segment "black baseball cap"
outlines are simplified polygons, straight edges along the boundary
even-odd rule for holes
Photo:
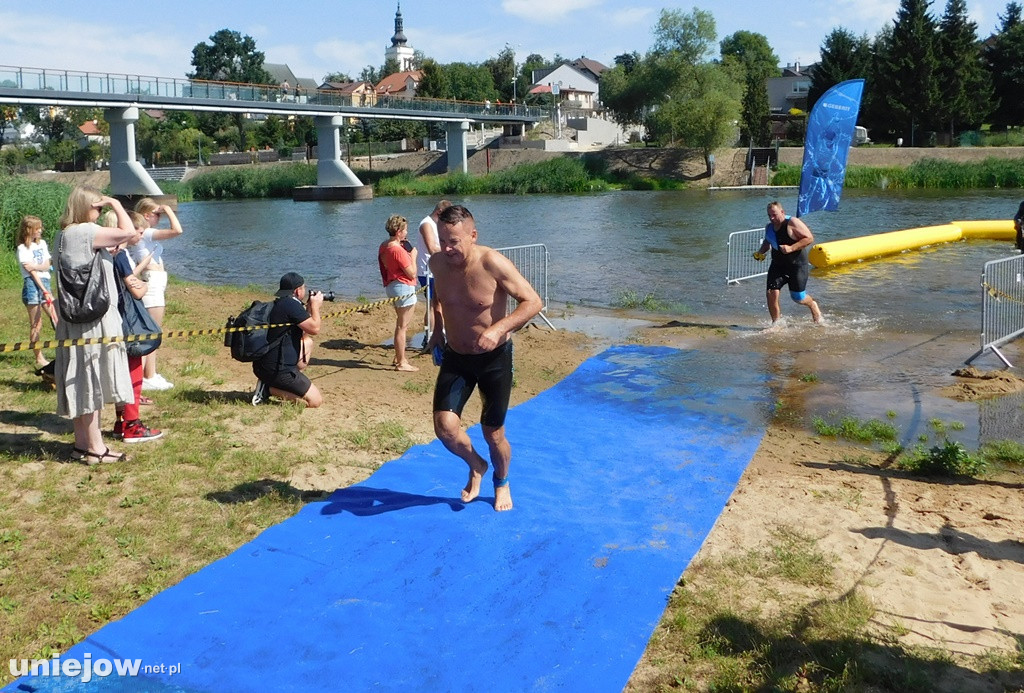
[[[276,293],[276,296],[281,297],[289,296],[298,288],[302,286],[305,282],[304,278],[296,272],[288,272],[281,277],[279,285],[279,289]]]

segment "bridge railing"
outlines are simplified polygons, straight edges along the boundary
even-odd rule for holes
[[[328,89],[310,89],[206,80],[169,78],[111,73],[104,73],[6,66],[0,65],[0,89],[20,89],[36,91],[70,92],[103,95],[219,100],[269,103],[273,102],[341,109],[396,110],[455,114],[544,119],[548,117],[547,109],[522,105],[500,104],[374,94],[366,98]]]

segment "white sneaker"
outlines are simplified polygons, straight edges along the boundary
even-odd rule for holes
[[[143,378],[142,387],[142,391],[160,391],[169,389],[174,386],[164,380],[161,376],[156,375],[152,378]]]
[[[160,389],[170,389],[174,387],[173,383],[168,381],[160,374],[155,374],[151,380],[155,381],[157,383],[163,387]]]

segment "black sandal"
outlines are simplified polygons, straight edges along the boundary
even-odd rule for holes
[[[102,464],[128,461],[129,459],[124,453],[116,454],[110,452],[108,446],[103,453],[96,453],[89,451],[83,451],[74,447],[75,452],[83,453],[79,460],[84,462],[90,466],[103,463]]]

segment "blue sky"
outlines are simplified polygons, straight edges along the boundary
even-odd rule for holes
[[[0,11],[0,65],[178,77],[191,70],[191,49],[224,27],[252,36],[270,63],[287,63],[298,76],[320,80],[328,72],[341,71],[356,77],[365,65],[381,66],[393,32],[396,3],[392,0],[327,2],[304,0],[277,2],[228,0],[131,3],[91,0],[87,3],[55,0],[37,3],[8,3]],[[836,26],[872,36],[895,16],[899,0],[726,0],[668,4],[629,0],[404,0],[401,5],[405,33],[412,47],[443,63],[458,61],[478,63],[496,55],[507,43],[522,61],[530,53],[571,58],[583,55],[612,66],[615,55],[631,51],[646,52],[652,43],[652,30],[662,7],[690,12],[695,6],[714,14],[719,40],[738,30],[764,33],[782,64],[815,62],[823,38]],[[1006,6],[1006,0],[967,0],[968,10],[983,37],[994,31]],[[945,10],[945,0],[935,0],[930,9],[937,17]]]

